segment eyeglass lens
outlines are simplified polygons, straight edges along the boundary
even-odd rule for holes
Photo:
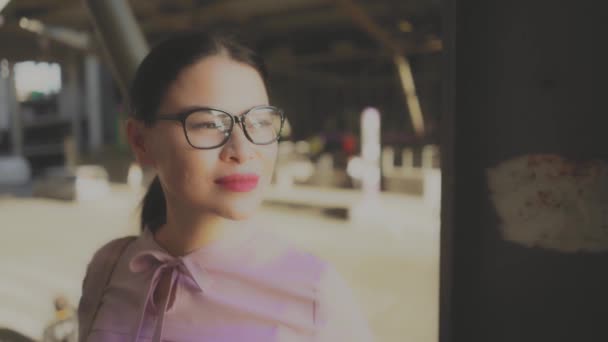
[[[185,124],[185,130],[189,141],[194,147],[203,148],[208,148],[220,145],[227,140],[232,130],[234,123],[231,116],[220,111],[210,110],[201,110],[191,113],[187,118]],[[281,125],[281,113],[277,110],[273,108],[259,108],[251,111],[242,117],[244,129],[251,142],[255,144],[267,144],[275,141],[280,133]]]

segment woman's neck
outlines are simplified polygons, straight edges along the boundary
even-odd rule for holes
[[[227,236],[239,226],[243,226],[243,222],[230,220],[213,213],[202,213],[198,212],[194,214],[181,211],[177,212],[173,210],[167,210],[167,222],[158,229],[154,235],[156,242],[174,256],[181,256],[186,255],[198,249],[211,244]]]

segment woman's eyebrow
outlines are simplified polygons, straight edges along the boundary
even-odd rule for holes
[[[175,113],[179,114],[200,109],[209,109],[216,110],[227,113],[232,114],[230,115],[240,116],[246,113],[252,109],[256,107],[265,106],[271,106],[265,101],[261,103],[250,107],[237,113],[226,110],[218,106],[208,105],[191,105],[180,107],[179,106],[179,110],[174,112]]]
[[[205,105],[188,105],[186,106],[181,106],[176,110],[174,110],[169,113],[166,114],[169,115],[178,115],[194,111],[201,109],[208,109],[221,110],[221,109],[216,107]]]
[[[180,108],[179,112],[184,112],[192,110],[207,108],[214,109],[220,109],[218,108],[213,106],[205,105],[191,105],[187,106],[181,107]]]

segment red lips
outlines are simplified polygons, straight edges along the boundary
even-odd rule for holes
[[[255,174],[242,174],[234,174],[219,178],[215,180],[215,183],[223,187],[224,189],[235,192],[248,192],[253,190],[257,187],[259,180],[259,176]]]

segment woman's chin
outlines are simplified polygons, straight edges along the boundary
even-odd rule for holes
[[[240,213],[236,215],[232,215],[229,217],[228,218],[235,221],[244,221],[249,219],[253,217],[255,213],[245,214]]]
[[[251,218],[255,215],[256,211],[257,210],[228,210],[222,216],[226,217],[225,218],[237,221],[241,221],[246,220]]]
[[[233,220],[246,220],[254,216],[259,209],[260,205],[259,201],[254,202],[246,201],[248,202],[225,203],[220,210],[220,215],[226,218]]]

